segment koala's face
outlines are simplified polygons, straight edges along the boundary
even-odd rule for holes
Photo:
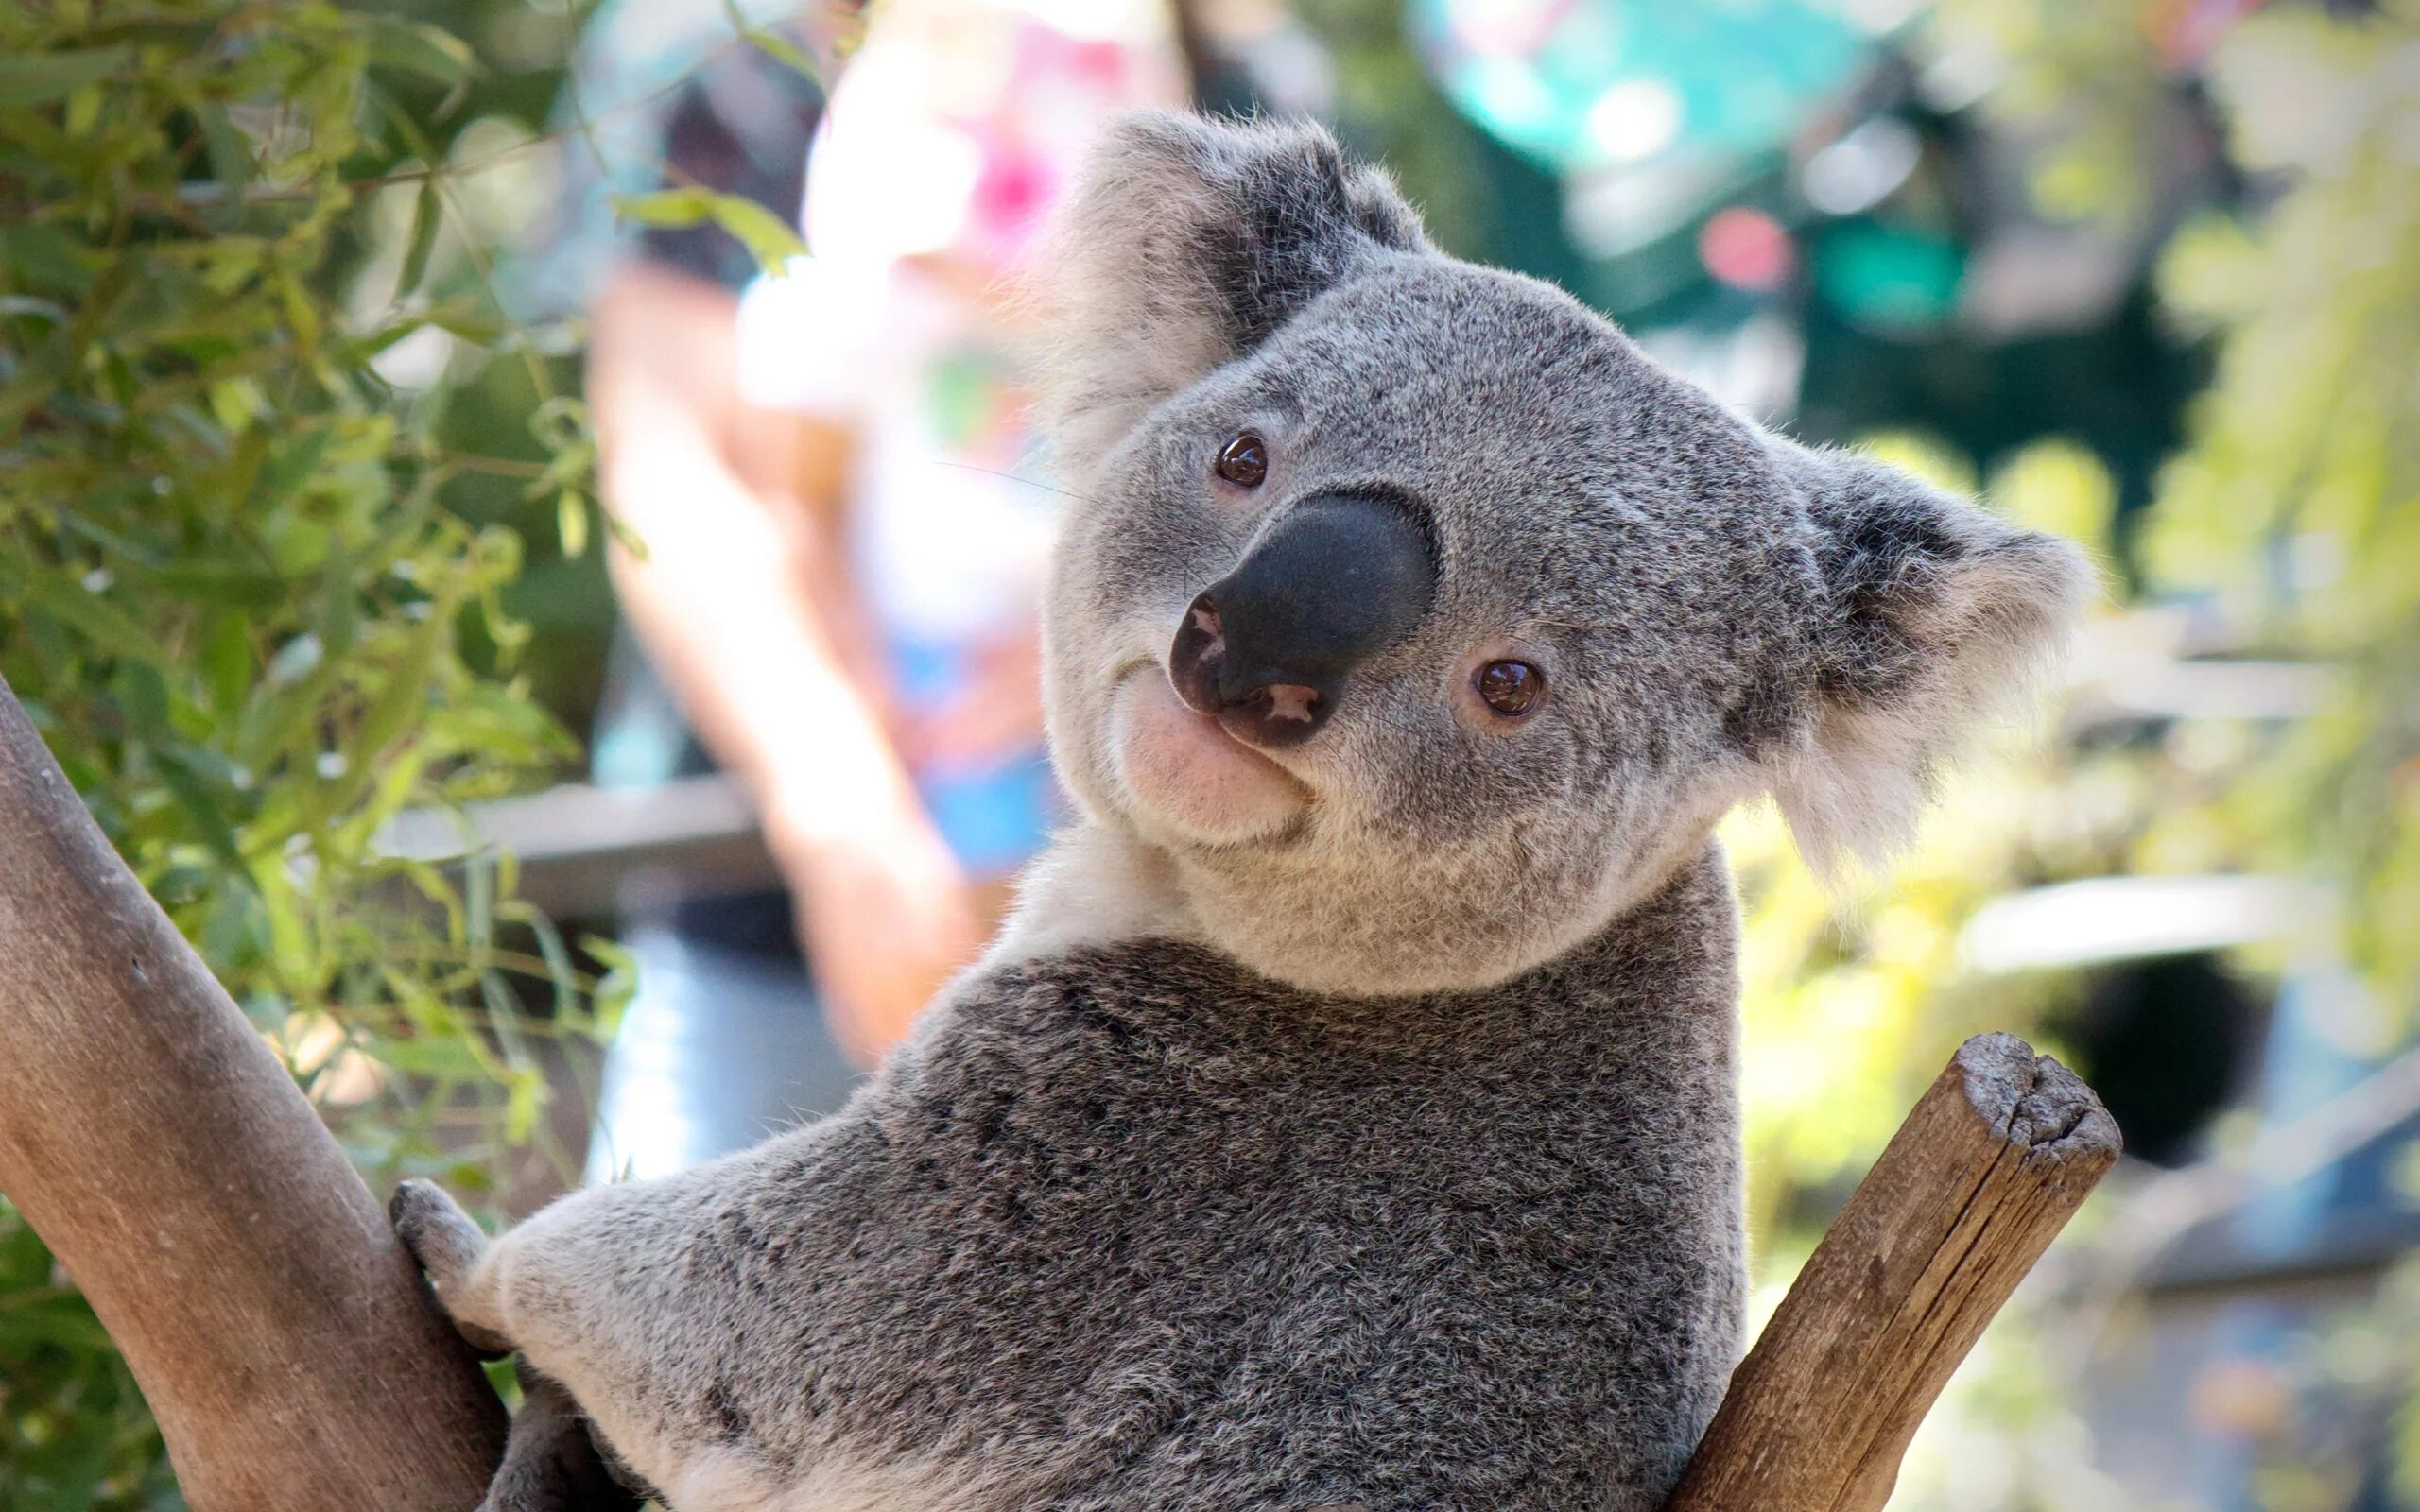
[[[1249,966],[1310,988],[1382,994],[1485,985],[1551,959],[1656,885],[1738,798],[1772,787],[1813,845],[1854,844],[1894,822],[1954,718],[2048,641],[2076,588],[2065,550],[1853,458],[1808,454],[1735,419],[1557,290],[1436,254],[1383,180],[1347,168],[1313,129],[1226,127],[1158,115],[1122,125],[1060,232],[1062,359],[1052,394],[1057,461],[1074,495],[1046,612],[1053,751],[1086,807],[1167,853],[1203,927]]]

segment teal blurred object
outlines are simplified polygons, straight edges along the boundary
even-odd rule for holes
[[[1954,313],[1964,274],[1965,251],[1952,239],[1919,228],[1854,217],[1826,227],[1815,240],[1811,266],[1817,289],[1849,322],[1874,335],[1910,336],[1927,333],[1946,323]]]
[[[1841,94],[1858,79],[1875,41],[1865,28],[1827,5],[1793,0],[1409,0],[1409,25],[1441,87],[1473,122],[1542,165],[1570,177],[1641,170],[1682,155],[1739,160],[1777,148],[1819,108]]]

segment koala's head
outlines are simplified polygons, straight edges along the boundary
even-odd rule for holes
[[[1158,113],[1122,120],[1060,221],[1048,293],[1058,356],[1044,393],[1057,472],[1072,498],[1046,610],[1046,689],[1055,757],[1082,805],[1167,855],[1195,916],[1213,939],[1259,971],[1315,989],[1373,995],[1486,985],[1543,963],[1588,937],[1663,882],[1733,802],[1770,790],[1817,864],[1884,850],[1906,831],[1958,733],[2056,646],[2089,581],[2078,554],[1857,455],[1809,451],[1749,424],[1652,362],[1614,327],[1548,285],[1439,254],[1384,177],[1349,164],[1315,127],[1219,124]]]

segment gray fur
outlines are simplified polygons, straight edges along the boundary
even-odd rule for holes
[[[476,1253],[441,1223],[422,1253],[465,1328],[511,1340],[680,1510],[1426,1509],[1645,1512],[1661,1503],[1738,1352],[1742,1295],[1733,904],[1710,827],[1732,803],[1772,791],[1812,853],[1874,852],[1901,832],[1961,732],[2052,650],[2085,585],[2074,553],[1854,456],[1810,453],[1731,416],[1556,290],[1436,254],[1382,178],[1348,167],[1318,130],[1141,116],[1118,128],[1062,225],[1050,304],[1063,340],[1046,399],[1072,506],[1046,613],[1053,749],[1085,818],[1036,869],[1004,939],[926,1013],[913,1040],[838,1115],[676,1177],[579,1193]],[[1177,616],[1294,500],[1335,489],[1383,489],[1420,509],[1441,565],[1432,609],[1410,635],[1358,670],[1331,719],[1234,814],[1163,802],[1137,774],[1137,701],[1156,697]],[[1469,691],[1475,666],[1512,655],[1547,670],[1547,698],[1518,723],[1491,719]],[[1249,492],[1213,483],[1211,458],[1243,427],[1267,438],[1269,478]]]

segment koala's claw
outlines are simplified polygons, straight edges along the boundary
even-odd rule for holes
[[[475,1273],[491,1247],[486,1232],[440,1187],[426,1180],[407,1179],[399,1183],[388,1206],[390,1222],[400,1239],[423,1268],[458,1332],[480,1353],[493,1357],[512,1352],[511,1342],[484,1320],[472,1316],[465,1304],[475,1293]]]
[[[441,1188],[426,1180],[407,1179],[398,1184],[389,1204],[389,1216],[398,1235],[440,1290],[458,1282],[486,1252],[489,1242],[483,1230]]]

